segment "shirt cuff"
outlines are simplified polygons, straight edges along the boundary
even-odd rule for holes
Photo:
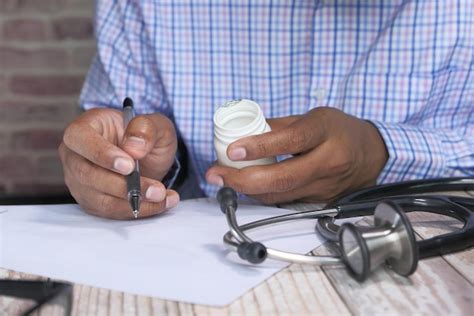
[[[173,164],[168,172],[162,180],[162,182],[165,186],[168,189],[173,188],[174,183],[175,185],[176,179],[177,179],[181,169],[181,164],[177,156],[175,156]]]
[[[371,121],[378,129],[385,143],[388,154],[388,159],[377,180],[377,184],[398,182],[416,179],[433,178],[442,177],[444,173],[446,162],[443,150],[442,137],[437,133],[432,130],[423,129],[418,127],[395,123],[387,123],[376,121]]]

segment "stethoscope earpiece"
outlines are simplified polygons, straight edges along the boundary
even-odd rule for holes
[[[237,194],[232,188],[228,187],[222,187],[218,192],[216,197],[218,202],[219,202],[221,211],[222,211],[225,215],[227,211],[230,206],[235,212],[237,210],[238,202],[238,198]]]
[[[358,227],[350,223],[346,223],[341,226],[339,233],[339,243],[342,256],[346,265],[358,281],[364,281],[371,271],[375,270],[378,266],[385,262],[398,274],[405,276],[412,274],[416,270],[418,259],[418,250],[414,233],[409,220],[399,206],[391,202],[381,202],[376,206],[374,216],[374,227]]]
[[[240,258],[249,262],[253,264],[257,264],[261,263],[265,260],[267,256],[267,252],[266,248],[262,243],[256,242],[244,242],[239,244],[237,248],[237,252]]]
[[[266,247],[261,243],[257,242],[253,242],[242,241],[237,247],[237,252],[240,258],[249,262],[253,264],[257,264],[261,263],[265,260],[267,256],[267,252]],[[233,212],[234,216],[238,205],[238,197],[236,192],[232,188],[228,187],[223,187],[218,191],[217,196],[217,200],[220,205],[221,210],[225,215],[229,211]]]

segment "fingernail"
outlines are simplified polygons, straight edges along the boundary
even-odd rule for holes
[[[145,145],[145,139],[139,137],[133,136],[131,136],[126,139],[126,145],[129,146],[137,148],[143,148]]]
[[[230,150],[229,154],[229,158],[232,160],[240,160],[245,159],[245,158],[247,154],[245,148],[241,147],[237,147],[237,148]]]
[[[166,197],[166,208],[168,209],[173,208],[178,204],[179,200],[179,196],[175,195],[170,195]]]
[[[208,182],[215,185],[219,186],[223,186],[224,184],[223,178],[221,176],[215,175],[209,175],[207,178],[207,182]]]
[[[166,195],[166,191],[163,188],[154,186],[150,186],[146,191],[145,195],[148,200],[151,200],[156,202],[160,202],[164,199]]]
[[[133,170],[134,166],[132,161],[128,159],[120,157],[115,159],[113,164],[113,168],[122,174],[126,175],[130,174]]]

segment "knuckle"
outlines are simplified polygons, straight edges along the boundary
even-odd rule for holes
[[[71,143],[73,135],[75,135],[80,128],[80,124],[78,122],[74,121],[67,126],[63,134],[63,142],[66,146]]]
[[[106,151],[107,153],[108,148],[104,148],[102,149],[95,146],[92,149],[91,147],[90,156],[91,158],[89,159],[93,162],[99,162],[103,160],[103,149],[105,153]],[[107,145],[106,147],[108,147]]]
[[[177,137],[176,132],[173,126],[171,125],[167,126],[169,127],[164,126],[166,127],[162,128],[162,139],[166,141],[164,145],[166,146],[170,146],[173,145],[173,149],[177,147]]]
[[[166,116],[160,115],[159,116],[154,118],[154,121],[150,119],[154,124],[154,130],[157,137],[161,139],[165,140],[165,142],[170,142],[170,143],[176,140],[176,131],[173,124],[170,119],[169,120]]]
[[[320,192],[320,200],[323,201],[331,201],[338,197],[341,193],[341,191],[338,185],[334,184],[330,185],[328,185],[327,188],[326,188]]]
[[[81,184],[86,185],[89,183],[91,176],[90,177],[91,169],[91,168],[88,163],[75,163],[77,164],[73,164],[73,171],[75,179]]]
[[[344,150],[339,150],[341,151],[336,151],[333,157],[328,163],[328,167],[332,174],[345,174],[351,171],[353,163],[352,159],[351,159],[349,154]]]
[[[306,150],[311,140],[311,136],[310,132],[306,129],[296,128],[290,128],[287,134],[288,135],[287,139],[288,147],[293,149],[294,151],[299,152]]]
[[[82,117],[90,117],[88,116],[94,117],[100,115],[106,115],[108,109],[103,109],[105,108],[96,107],[98,108],[94,108],[90,109],[83,113]]]
[[[240,179],[246,179],[246,175],[241,172],[243,171],[241,171],[237,173],[237,174],[225,176],[223,177],[224,183],[224,185],[231,187],[231,188],[240,193],[248,193],[247,186],[242,183],[244,182]],[[252,181],[247,181],[243,180],[246,182],[244,183],[249,183]]]
[[[289,174],[284,174],[277,176],[273,181],[273,191],[276,192],[285,192],[290,190],[294,188],[296,181],[293,175]]]
[[[270,149],[268,143],[266,143],[263,139],[259,138],[258,137],[255,143],[256,153],[259,156],[263,156],[268,154]]]
[[[71,192],[71,194],[73,190],[72,187],[72,183],[71,178],[68,171],[65,170],[64,173],[63,179],[65,184]]]
[[[62,163],[64,163],[65,159],[65,146],[64,142],[61,142],[57,150],[58,150],[59,157]]]
[[[113,158],[111,157],[109,153],[113,153],[115,150],[115,146],[110,143],[108,143],[101,146],[99,146],[92,144],[90,150],[90,159],[93,163],[102,164],[106,166],[107,167],[112,167],[113,162]]]
[[[97,207],[95,207],[99,210],[101,210],[102,216],[109,217],[112,215],[111,213],[114,208],[112,207],[113,205],[113,201],[112,197],[109,196],[104,194],[100,194],[97,198]]]
[[[225,184],[229,186],[237,192],[244,193],[244,187],[241,183],[237,182],[233,182],[231,183]]]
[[[163,119],[161,123],[161,127],[162,125],[164,129],[171,134],[175,135],[175,128],[171,120],[166,117],[167,116],[163,116]]]

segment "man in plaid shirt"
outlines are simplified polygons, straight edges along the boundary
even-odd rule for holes
[[[72,194],[86,211],[103,217],[126,218],[132,216],[126,197],[124,176],[132,171],[135,159],[140,159],[143,191],[142,216],[150,216],[175,206],[180,199],[177,192],[164,186],[161,181],[174,163],[177,145],[177,134],[183,139],[198,185],[195,190],[211,196],[224,184],[261,201],[272,203],[301,199],[324,201],[346,192],[369,185],[414,179],[474,175],[474,7],[471,0],[440,1],[376,0],[372,1],[338,0],[308,0],[292,1],[262,0],[222,1],[98,0],[96,10],[97,53],[83,88],[80,101],[86,112],[68,126],[60,150],[66,182]],[[261,157],[290,154],[290,158],[272,165],[249,167],[240,170],[214,165],[212,116],[217,107],[227,101],[240,98],[252,99],[260,104],[273,130],[269,133],[242,139],[230,145],[227,153],[231,160],[252,160]],[[125,131],[122,124],[121,102],[127,95],[135,100],[138,115]]]

